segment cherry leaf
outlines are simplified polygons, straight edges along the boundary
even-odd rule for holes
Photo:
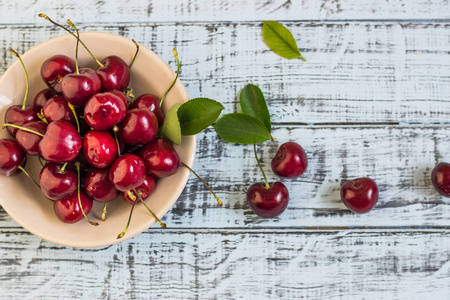
[[[262,92],[257,85],[247,84],[241,91],[239,97],[240,104],[242,112],[246,114],[251,115],[262,121],[269,133],[271,133],[271,129],[272,127],[269,113],[266,101]]]
[[[270,134],[264,124],[258,119],[250,115],[242,113],[231,113],[224,116],[215,123],[214,127],[217,133],[224,141],[241,144],[251,144],[258,143],[269,140],[271,138]]]
[[[214,100],[206,98],[194,98],[182,104],[179,108],[177,113],[181,128],[181,135],[194,135],[199,133],[214,123],[217,119],[224,108],[222,104]]]
[[[180,103],[175,103],[169,110],[166,115],[163,125],[161,129],[161,136],[166,139],[170,140],[173,144],[180,145],[181,143],[181,131],[180,124],[177,113],[178,110],[181,105]]]
[[[269,48],[274,52],[280,56],[289,59],[293,59],[300,58],[304,61],[307,61],[301,54],[298,47],[296,42],[291,32],[283,25],[276,21],[264,21],[262,29],[262,34],[265,41]]]

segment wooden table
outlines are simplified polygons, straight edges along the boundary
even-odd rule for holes
[[[21,53],[42,42],[63,33],[36,16],[41,11],[62,22],[69,18],[78,23],[81,29],[115,33],[135,39],[153,50],[173,66],[172,48],[176,46],[182,62],[181,79],[191,97],[210,97],[223,103],[226,113],[236,111],[236,94],[248,83],[258,84],[266,96],[274,125],[273,134],[278,142],[297,141],[307,150],[310,164],[307,172],[297,180],[283,180],[291,194],[288,209],[277,219],[261,219],[252,214],[245,200],[245,190],[250,184],[262,180],[251,147],[222,142],[212,128],[199,135],[195,168],[211,185],[225,202],[221,209],[204,188],[192,175],[181,197],[164,219],[170,229],[164,230],[154,226],[131,240],[102,249],[87,250],[62,247],[40,239],[22,228],[0,208],[0,299],[7,299],[230,299],[450,299],[450,200],[440,196],[432,189],[430,171],[438,161],[450,161],[450,3],[445,0],[396,0],[388,1],[328,0],[312,1],[282,0],[278,1],[256,0],[111,1],[25,0],[21,1],[1,1],[0,18],[0,69],[3,73],[14,60],[7,50],[11,46]],[[368,214],[358,215],[349,212],[339,199],[340,186],[345,180],[370,175],[380,186],[380,199],[375,209]],[[292,31],[307,62],[284,60],[268,50],[261,37],[262,20],[280,20]],[[258,151],[270,180],[278,180],[270,170],[270,161],[277,149],[277,144],[265,142]]]

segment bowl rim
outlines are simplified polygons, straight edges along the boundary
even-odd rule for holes
[[[52,243],[68,247],[77,248],[102,248],[126,241],[142,233],[156,223],[155,218],[151,217],[147,221],[140,224],[134,224],[132,232],[130,229],[122,239],[115,239],[108,242],[94,243],[79,242],[74,243],[66,242],[61,242],[54,238],[45,235],[45,231],[42,233],[30,227],[23,224],[20,217],[10,211],[0,196],[0,204],[12,219],[29,232],[43,239]],[[181,180],[173,194],[174,201],[169,201],[165,203],[162,210],[156,214],[160,219],[170,210],[179,198],[185,187],[190,176],[190,172],[185,167],[177,172],[183,172]],[[74,38],[69,34],[57,36],[42,42],[34,46],[20,56],[24,60],[31,56],[49,43],[70,38]],[[176,74],[169,65],[158,55],[154,51],[139,43],[139,53],[144,52],[160,63],[163,67],[162,71],[173,76]],[[106,36],[123,41],[131,41],[131,39],[117,34],[105,32],[89,31],[82,31],[79,36],[88,35]],[[192,139],[192,145],[193,149],[191,150],[188,158],[185,162],[188,166],[192,167],[195,159],[197,147],[197,135],[186,137]],[[184,103],[189,101],[189,96],[184,86],[178,78],[174,86],[178,88],[182,96],[178,101]],[[0,84],[5,80],[16,66],[20,64],[19,60],[15,60],[0,77]],[[72,224],[66,224],[69,226]]]

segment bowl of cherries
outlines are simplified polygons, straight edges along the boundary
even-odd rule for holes
[[[184,136],[180,145],[174,145],[159,135],[167,111],[176,103],[183,103],[189,100],[187,93],[172,69],[154,52],[130,39],[113,34],[97,32],[80,32],[73,26],[71,33],[51,39],[36,46],[22,55],[11,49],[17,60],[0,78],[0,109],[3,125],[0,134],[0,204],[15,221],[32,233],[48,241],[65,246],[86,248],[107,246],[133,237],[152,226],[157,221],[165,228],[161,219],[174,204],[184,189],[189,176],[189,168],[179,168],[181,164],[192,165],[196,149],[196,136]]]

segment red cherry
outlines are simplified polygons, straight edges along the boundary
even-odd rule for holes
[[[34,105],[37,109],[39,111],[44,107],[46,103],[49,99],[54,97],[55,95],[54,91],[49,88],[42,90],[35,96],[33,103]]]
[[[165,117],[161,110],[160,104],[160,100],[156,95],[150,94],[144,94],[140,96],[132,103],[131,108],[147,108],[151,110],[155,115],[158,121],[159,128],[163,125]]]
[[[82,143],[81,137],[76,128],[71,124],[65,121],[56,121],[49,124],[46,132],[39,144],[39,151],[44,159],[51,162],[60,163],[68,162],[76,158],[81,151]]]
[[[155,188],[155,181],[153,177],[149,175],[146,175],[144,182],[136,188],[135,187],[136,190],[139,194],[141,199],[144,200],[150,196],[153,192]],[[130,198],[130,195],[126,192],[122,192],[121,194],[123,199],[127,202],[133,205],[134,201],[134,200]],[[139,203],[141,201],[136,193],[132,190],[131,189],[132,196],[136,197],[136,201]]]
[[[60,200],[65,198],[71,195],[77,191],[78,179],[77,175],[73,172],[66,169],[62,171],[62,165],[57,164],[49,162],[42,169],[39,176],[39,180],[42,192],[47,198],[54,200]]]
[[[115,89],[118,90],[123,91],[127,88],[130,80],[130,75],[129,66],[118,56],[113,55],[105,58],[100,62],[105,66],[103,67],[99,67],[97,70],[98,77],[100,78],[103,91]]]
[[[118,124],[119,130],[117,133],[119,140],[127,144],[145,144],[151,141],[156,137],[158,130],[158,122],[155,115],[147,108],[139,108],[128,110],[124,119],[121,123]]]
[[[308,164],[307,157],[305,152],[301,146],[296,143],[292,142],[288,142],[281,145],[271,163],[272,171],[279,176],[284,177],[292,178],[297,177],[303,174],[307,168]]]
[[[29,155],[35,156],[40,154],[39,149],[39,144],[42,138],[42,137],[36,134],[20,129],[16,133],[16,139],[19,144],[25,152]],[[42,134],[45,134],[47,128],[47,124],[43,122],[39,121],[32,121],[24,124],[22,127],[38,132]]]
[[[104,168],[109,166],[114,160],[118,155],[118,148],[117,143],[108,131],[90,131],[84,136],[83,141],[83,148],[82,146],[83,153],[87,160],[93,167],[98,168]]]
[[[180,165],[180,159],[171,142],[167,140],[160,138],[156,138],[141,149],[139,154],[143,159],[146,166],[147,174],[153,175],[160,178],[165,177],[171,176],[177,172]]]
[[[431,175],[431,180],[434,187],[437,192],[443,196],[448,197],[450,197],[450,164],[442,162],[442,163],[437,164],[434,168]]]
[[[15,140],[11,139],[0,139],[0,174],[6,176],[13,176],[19,174],[21,171],[19,167],[20,166],[24,167],[26,163],[27,159],[26,153],[24,151]]]
[[[145,164],[141,157],[133,154],[124,154],[116,159],[113,163],[110,168],[109,178],[113,183],[117,190],[122,191],[128,191],[141,185],[145,178],[146,172],[145,168]]]
[[[55,213],[59,220],[66,223],[76,223],[84,218],[83,214],[79,205],[78,194],[78,190],[70,196],[62,200],[54,201],[54,209]],[[92,208],[93,204],[92,199],[87,196],[85,192],[81,190],[80,193],[80,197],[83,209],[85,214],[88,215]]]
[[[19,126],[21,126],[26,123],[32,121],[38,121],[39,119],[37,116],[38,111],[36,107],[32,106],[28,106],[22,111],[22,105],[15,105],[9,107],[6,111],[4,119],[5,123],[13,124]],[[8,125],[7,129],[8,133],[13,137],[15,137],[18,130],[18,128],[10,127]]]
[[[74,60],[66,56],[62,55],[55,55],[48,59],[42,64],[40,72],[42,78],[47,85],[58,93],[62,93],[61,87],[61,83],[64,77],[68,74],[75,72],[76,68]]]
[[[49,99],[43,108],[42,111],[45,118],[49,123],[56,121],[60,121],[64,120],[76,126],[76,121],[73,113],[69,106],[67,100],[62,96],[56,96],[50,99]]]
[[[111,201],[117,197],[119,193],[109,178],[109,169],[106,168],[102,169],[91,168],[87,173],[85,177],[84,183],[84,187],[87,194],[96,201],[105,202]]]
[[[348,209],[355,213],[365,213],[369,211],[374,207],[378,200],[379,194],[378,187],[376,183],[371,179],[366,177],[364,178],[360,178],[348,181],[342,185],[341,190],[341,199]]]
[[[62,88],[62,92],[67,101],[73,105],[79,107],[84,107],[89,98],[101,91],[101,84],[100,80],[94,70],[87,68],[79,69],[79,74],[75,73],[69,74],[63,78],[61,88]]]
[[[288,190],[284,184],[280,182],[270,183],[268,188],[264,183],[256,183],[250,186],[247,192],[247,200],[250,207],[257,215],[266,218],[272,218],[277,216],[281,214],[286,208],[288,204],[289,196]]]
[[[121,99],[117,96],[109,92],[104,93],[96,94],[88,100],[84,109],[84,114],[85,120],[89,126],[96,130],[104,130],[109,129],[120,122],[124,119],[126,113],[127,107]]]

